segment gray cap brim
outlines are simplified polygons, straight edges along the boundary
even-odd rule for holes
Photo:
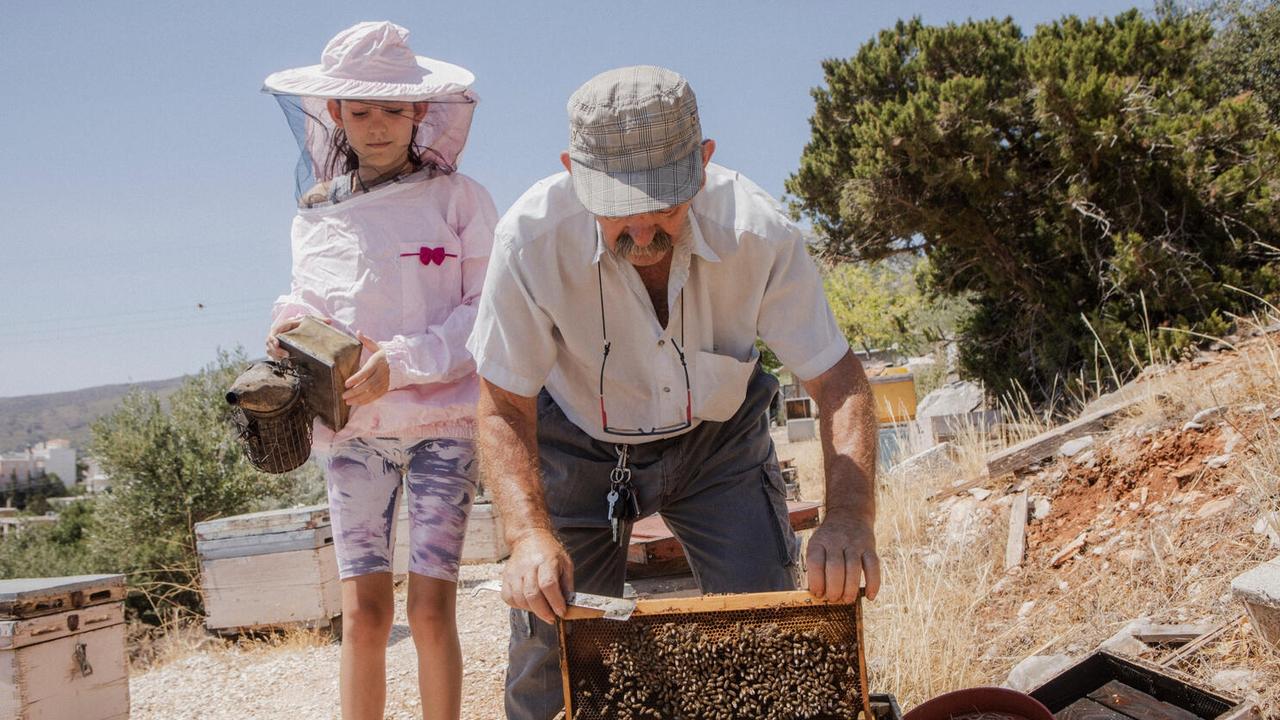
[[[620,217],[663,210],[691,199],[702,187],[704,176],[701,146],[682,159],[658,168],[637,171],[608,173],[590,168],[571,156],[573,186],[579,199],[592,214],[609,217]]]

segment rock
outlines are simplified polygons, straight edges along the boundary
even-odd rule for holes
[[[1204,425],[1217,418],[1223,414],[1225,410],[1225,406],[1217,406],[1206,408],[1198,412],[1192,417],[1191,422]]]
[[[971,496],[961,498],[951,508],[948,514],[944,532],[946,540],[949,544],[966,545],[971,541],[977,530],[978,520],[975,516],[978,500]]]
[[[1031,656],[1018,663],[1010,672],[1003,686],[1021,692],[1030,692],[1073,665],[1072,659],[1066,655],[1058,654],[1056,655],[1045,655]]]
[[[1216,687],[1231,693],[1242,695],[1248,695],[1261,678],[1261,674],[1256,671],[1241,669],[1227,669],[1215,673],[1209,682]]]
[[[1234,497],[1229,497],[1207,502],[1197,511],[1196,517],[1200,519],[1205,519],[1211,517],[1229,509],[1234,505],[1235,501]]]
[[[1038,497],[1033,502],[1032,513],[1034,520],[1041,520],[1045,518],[1049,515],[1051,508],[1051,502],[1048,498],[1042,497]]]
[[[1052,567],[1057,567],[1076,555],[1084,546],[1086,541],[1086,533],[1082,532],[1073,540],[1065,546],[1051,559],[1050,563]]]
[[[1243,436],[1232,428],[1228,426],[1223,428],[1224,444],[1222,454],[1226,455],[1230,455],[1243,438]]]
[[[992,491],[980,487],[978,488],[971,488],[968,493],[979,501],[983,501],[992,495]]]
[[[1259,516],[1252,529],[1253,534],[1264,535],[1269,539],[1271,548],[1280,548],[1280,512],[1273,511]]]
[[[1115,553],[1114,557],[1119,561],[1131,566],[1148,562],[1150,557],[1145,550],[1138,548],[1126,548]]]
[[[1082,437],[1067,441],[1059,447],[1058,454],[1064,457],[1070,458],[1074,457],[1083,451],[1094,446],[1095,440],[1094,435],[1087,435]]]
[[[1207,458],[1204,460],[1204,464],[1211,469],[1217,469],[1226,466],[1230,461],[1232,456],[1229,454],[1223,454]]]
[[[1150,618],[1143,617],[1132,621],[1112,636],[1100,644],[1100,649],[1131,656],[1138,657],[1151,650],[1149,646],[1133,636],[1134,631],[1149,624]]]
[[[936,441],[933,425],[933,418],[954,415],[965,415],[983,407],[984,393],[982,387],[974,383],[965,381],[958,381],[950,383],[932,391],[923,398],[917,406],[913,435],[926,445],[931,445]]]
[[[905,477],[920,476],[953,471],[958,467],[955,461],[956,445],[950,441],[939,444],[905,459],[896,464],[892,469],[893,474]]]
[[[1023,603],[1020,607],[1017,613],[1017,617],[1021,620],[1026,619],[1034,608],[1036,604],[1036,600],[1030,600]]]
[[[1280,556],[1238,576],[1231,583],[1232,594],[1236,599],[1244,604],[1249,616],[1252,627],[1263,639],[1274,647],[1280,649]]]

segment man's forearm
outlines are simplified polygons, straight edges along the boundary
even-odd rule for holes
[[[513,395],[481,379],[482,387],[477,411],[478,439],[483,476],[503,518],[504,532],[508,544],[513,545],[528,534],[540,531],[551,532],[551,525],[539,476],[536,436],[536,399]]]
[[[823,452],[826,487],[825,502],[828,518],[835,517],[874,523],[875,513],[875,475],[878,438],[875,403],[865,372],[856,357],[849,353],[827,372],[805,385],[817,404],[820,414],[820,439]]]

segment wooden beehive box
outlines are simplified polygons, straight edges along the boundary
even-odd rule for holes
[[[465,564],[475,564],[499,562],[509,556],[510,552],[506,543],[501,518],[495,506],[488,502],[476,502],[472,507],[469,518],[460,563]],[[397,582],[407,576],[410,551],[410,526],[406,499],[403,492],[399,503],[393,560],[393,572]]]
[[[1255,717],[1249,705],[1210,688],[1204,687],[1178,673],[1136,658],[1126,658],[1104,651],[1098,651],[1050,679],[1029,694],[1062,720],[1073,720],[1077,718],[1105,718],[1117,720],[1147,720],[1151,718],[1170,720],[1242,720]]]
[[[793,633],[813,633],[831,648],[839,649],[848,663],[844,670],[853,674],[848,684],[832,679],[829,668],[797,671],[806,676],[829,682],[851,709],[847,716],[825,711],[807,716],[820,720],[848,720],[892,717],[897,705],[871,708],[862,638],[861,601],[850,604],[827,602],[802,590],[796,591],[639,600],[628,621],[603,618],[603,611],[572,606],[563,621],[558,622],[562,677],[566,717],[584,720],[613,717],[617,709],[605,700],[614,685],[609,676],[612,648],[629,634],[643,644],[653,644],[654,638],[674,627],[692,633],[699,644],[698,654],[719,657],[726,651],[715,643],[748,632],[765,637]],[[730,687],[716,668],[734,668],[737,673],[749,662],[734,654],[693,679],[697,690]],[[658,649],[659,663],[670,663],[648,677],[680,676],[682,663],[688,662]],[[737,707],[726,690],[722,690],[724,713],[733,714]],[[755,693],[764,684],[759,674],[754,681],[743,683]],[[763,675],[779,671],[777,663],[758,668]],[[772,704],[765,714],[779,709]]]
[[[197,523],[196,532],[207,628],[226,634],[274,628],[329,626],[341,613],[340,587],[327,504],[307,507],[256,513]]]
[[[99,575],[34,579],[0,580],[0,718],[19,720],[115,720],[129,717],[129,705],[123,601],[125,590],[124,575]]]

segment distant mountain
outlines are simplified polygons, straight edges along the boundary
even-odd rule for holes
[[[4,398],[0,398],[0,452],[10,452],[23,449],[43,440],[55,438],[68,438],[77,450],[86,451],[90,440],[91,425],[97,419],[113,411],[124,396],[134,389],[143,389],[166,398],[182,384],[184,377],[177,377],[158,381],[100,386],[65,392]]]

